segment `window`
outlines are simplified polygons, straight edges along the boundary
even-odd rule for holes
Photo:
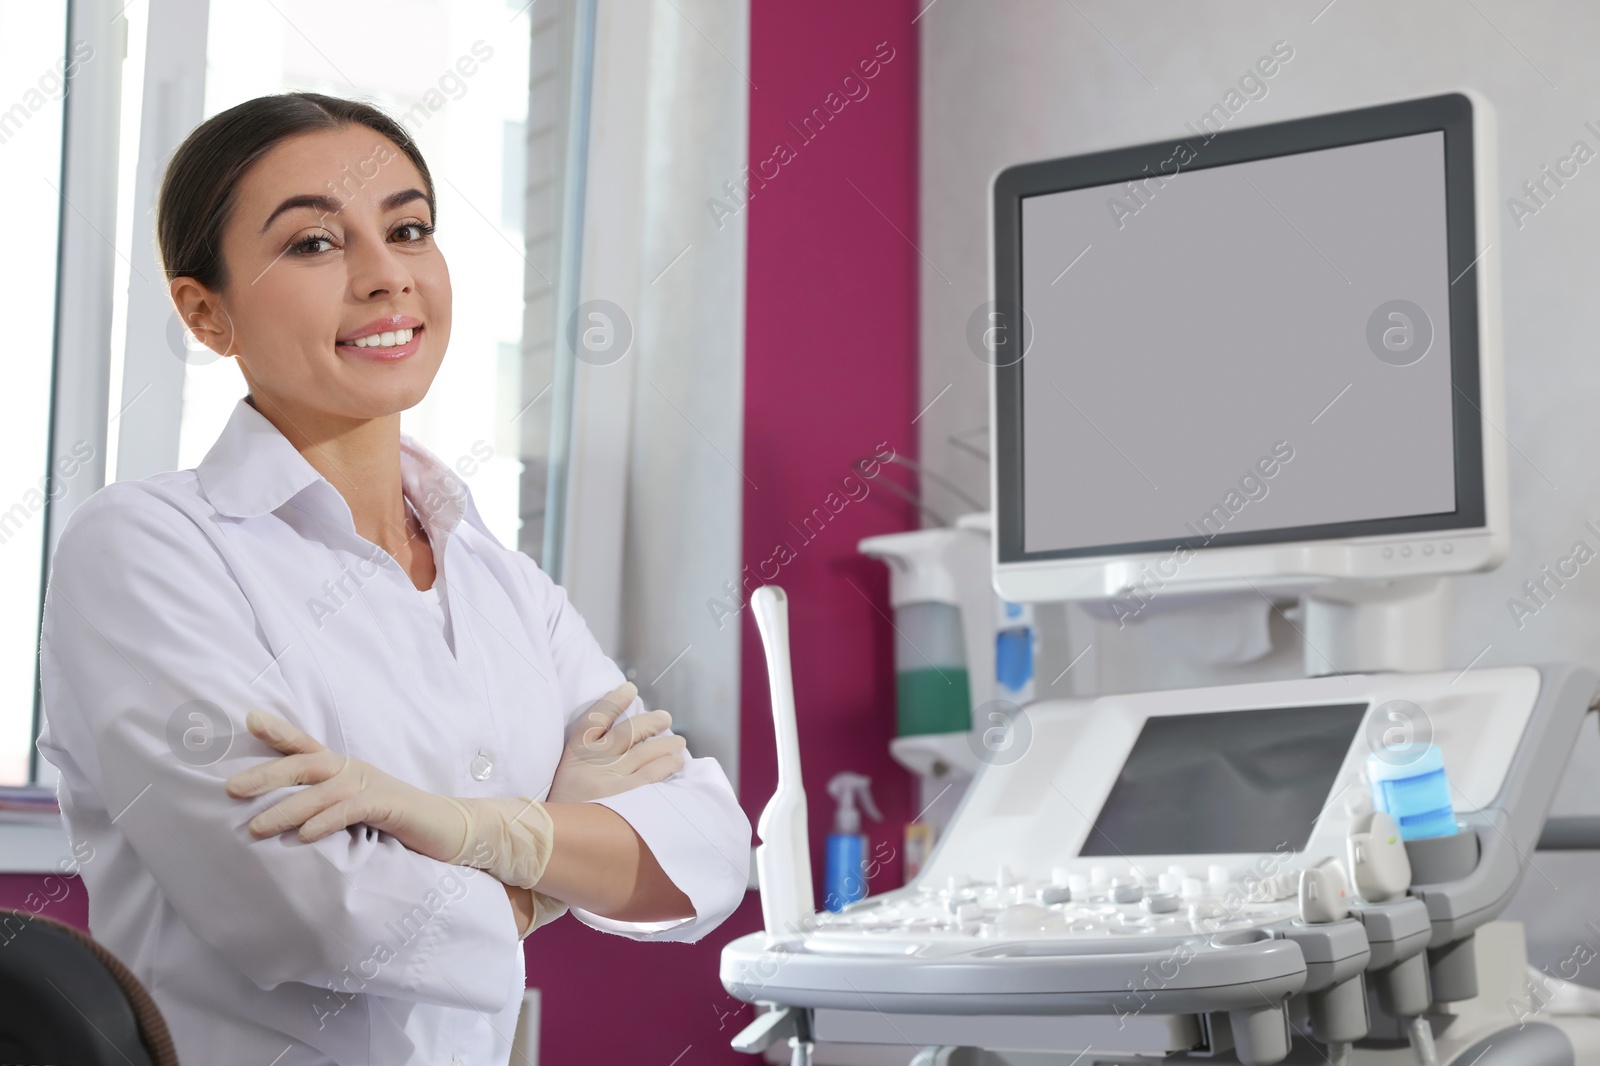
[[[49,445],[60,219],[66,75],[69,67],[85,60],[69,53],[66,0],[0,0],[0,201],[14,206],[6,221],[10,252],[1,268],[7,302],[7,386],[0,394],[0,445],[7,460],[0,469],[0,629],[0,785],[23,784],[28,778],[32,745],[45,535],[45,501],[77,468],[72,455],[51,456]]]

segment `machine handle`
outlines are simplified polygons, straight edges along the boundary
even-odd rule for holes
[[[778,761],[778,786],[758,820],[757,832],[761,841],[755,852],[767,945],[771,946],[801,937],[810,927],[814,914],[806,802],[802,781],[788,637],[787,600],[781,587],[769,584],[756,589],[750,600],[765,650]]]

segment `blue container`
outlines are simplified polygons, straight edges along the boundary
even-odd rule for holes
[[[834,833],[828,836],[826,845],[825,892],[824,904],[828,911],[837,912],[848,904],[864,898],[867,894],[867,882],[865,866],[865,836],[860,834]]]
[[[999,631],[996,635],[996,678],[1006,693],[1010,694],[1023,692],[1033,680],[1033,631],[1031,627],[1018,627]]]
[[[1422,745],[1416,757],[1403,763],[1392,762],[1372,753],[1367,759],[1367,775],[1370,782],[1374,807],[1394,818],[1400,829],[1402,840],[1408,840],[1453,835],[1458,829],[1452,806],[1450,787],[1445,773],[1442,754],[1435,745]]]

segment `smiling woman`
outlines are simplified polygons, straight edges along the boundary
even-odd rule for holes
[[[441,365],[451,332],[450,274],[434,238],[436,205],[431,176],[419,150],[403,128],[371,106],[313,94],[284,94],[260,99],[217,116],[176,155],[158,209],[157,229],[175,306],[188,331],[219,355],[235,358],[249,388],[250,403],[305,434],[325,418],[365,419],[420,403]],[[335,273],[384,296],[374,298],[354,322],[349,317],[346,292],[328,282]],[[395,499],[396,532],[405,528]],[[393,335],[403,328],[414,332],[402,340]]]
[[[566,496],[553,487],[563,452],[567,390],[555,379],[566,352],[559,345],[566,219],[579,217],[562,198],[579,169],[567,145],[570,129],[582,121],[565,104],[574,87],[571,2],[507,5],[501,0],[423,0],[407,9],[416,22],[389,21],[390,6],[374,0],[328,5],[311,0],[250,4],[208,2],[203,104],[188,121],[192,125],[247,101],[282,92],[311,90],[356,98],[383,110],[427,159],[434,202],[401,209],[415,220],[443,224],[436,239],[450,263],[455,315],[447,358],[424,400],[404,413],[403,425],[453,462],[481,440],[492,452],[472,484],[484,521],[500,540],[531,554],[561,580],[556,545],[545,544],[547,526],[559,537]],[[171,316],[171,351],[183,361],[179,417],[141,428],[140,439],[166,440],[177,429],[176,454],[122,472],[135,475],[198,462],[223,427],[240,383],[236,372]],[[397,145],[366,148],[326,182],[283,193],[324,195],[340,203],[403,159]],[[135,366],[124,404],[152,372]],[[335,243],[313,242],[299,251],[335,254]],[[305,211],[306,221],[334,215],[334,206]],[[410,242],[424,232],[406,229],[393,239]],[[354,33],[365,45],[357,51],[342,46]],[[158,148],[163,160],[176,148],[175,140]],[[164,300],[146,313],[165,314],[171,305]],[[141,400],[131,417],[148,418]]]
[[[436,227],[433,180],[416,144],[387,114],[366,104],[303,91],[248,100],[201,123],[172,155],[158,201],[157,233],[172,302],[184,325],[217,356],[235,361],[249,391],[197,466],[108,484],[72,512],[55,549],[41,635],[42,755],[60,770],[60,802],[71,836],[98,856],[83,868],[93,933],[151,989],[185,1062],[507,1063],[524,983],[521,939],[570,910],[585,924],[638,939],[698,940],[728,917],[745,893],[750,827],[715,759],[690,757],[666,710],[646,710],[557,584],[528,556],[498,542],[452,468],[400,428],[400,415],[426,396],[450,343],[452,290]],[[345,609],[318,617],[306,607],[329,587],[344,588],[365,561]],[[440,897],[455,867],[468,868],[469,889]]]

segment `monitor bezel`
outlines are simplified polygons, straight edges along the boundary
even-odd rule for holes
[[[1027,197],[1143,179],[1158,173],[1182,143],[1194,156],[1177,173],[1432,132],[1444,134],[1444,171],[1456,505],[1455,511],[1195,536],[1179,536],[1130,542],[1028,551],[1024,548],[1023,447],[1023,379],[1027,358],[992,366],[995,465],[995,562],[1002,565],[1068,560],[1093,560],[1187,548],[1199,553],[1244,546],[1326,542],[1433,532],[1462,533],[1484,530],[1488,523],[1488,493],[1483,446],[1479,287],[1470,272],[1479,261],[1473,103],[1461,92],[1218,132],[1204,140],[1191,136],[1013,166],[998,172],[993,181],[993,311],[999,324],[1010,325],[1009,310],[1022,308],[1022,203]]]

